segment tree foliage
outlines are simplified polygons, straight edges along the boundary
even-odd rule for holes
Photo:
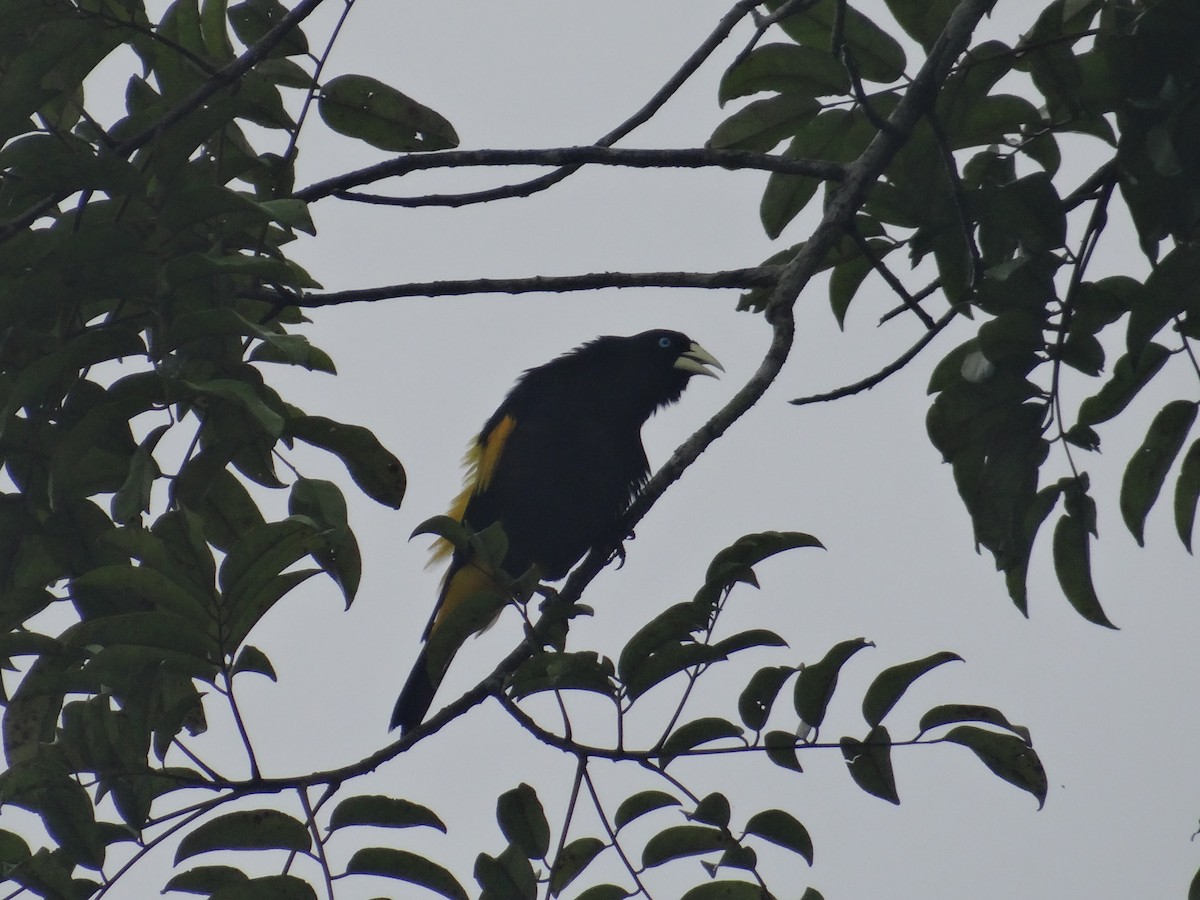
[[[817,273],[828,271],[829,303],[840,324],[865,283],[882,284],[928,335],[871,380],[795,404],[832,400],[876,384],[923,351],[952,320],[971,319],[975,335],[941,359],[930,381],[929,438],[949,464],[979,545],[993,555],[1017,609],[1027,610],[1026,576],[1038,531],[1054,516],[1051,553],[1065,599],[1087,620],[1110,626],[1090,569],[1098,515],[1083,462],[1141,389],[1170,369],[1197,368],[1200,180],[1200,19],[1191,0],[1052,0],[1012,44],[971,39],[994,0],[888,0],[893,22],[873,21],[842,0],[738,2],[647,109],[587,148],[458,152],[455,127],[432,108],[365,73],[323,77],[336,26],[316,50],[304,27],[321,2],[174,0],[153,19],[142,0],[0,0],[0,534],[0,658],[6,663],[0,803],[35,814],[45,831],[36,838],[0,829],[0,870],[18,893],[59,899],[102,896],[164,842],[174,847],[175,873],[162,889],[217,898],[332,896],[341,878],[383,877],[441,896],[615,898],[643,892],[662,866],[693,885],[684,900],[773,896],[797,887],[770,884],[758,856],[785,853],[812,864],[814,843],[793,809],[734,810],[720,784],[692,785],[676,774],[681,757],[742,755],[802,776],[802,756],[839,749],[857,786],[893,804],[900,799],[891,751],[898,745],[957,744],[1042,804],[1048,785],[1028,731],[989,706],[950,703],[927,711],[909,737],[893,738],[892,710],[914,681],[959,657],[949,650],[880,671],[862,697],[863,729],[822,743],[820,732],[843,671],[873,644],[853,637],[814,661],[789,657],[784,637],[762,628],[729,633],[721,615],[771,555],[820,546],[805,532],[748,534],[716,557],[688,600],[653,612],[616,659],[567,645],[567,629],[604,558],[590,558],[528,618],[527,637],[490,676],[403,740],[325,774],[262,772],[236,706],[236,685],[253,676],[275,677],[269,649],[253,644],[256,624],[308,578],[324,575],[349,607],[363,569],[343,489],[398,508],[406,491],[403,465],[365,426],[309,415],[270,385],[276,365],[334,373],[334,360],[308,340],[304,309],[366,298],[508,290],[579,290],[615,283],[746,288],[739,307],[761,314],[774,339],[758,373],[650,483],[627,516],[631,527],[695,457],[761,398],[788,356],[796,297]],[[820,223],[807,238],[740,272],[620,274],[323,291],[287,251],[297,233],[315,233],[307,206],[334,196],[399,206],[464,205],[545,191],[586,164],[765,168],[761,226],[779,238],[803,210],[820,207]],[[495,799],[501,853],[479,853],[472,879],[405,845],[409,829],[447,831],[435,810],[360,785],[379,764],[403,766],[405,752],[488,697],[498,697],[527,734],[576,762],[567,815],[549,816],[536,787],[522,782]],[[1195,397],[1164,405],[1124,472],[1119,511],[1138,543],[1162,489],[1170,485],[1177,533],[1190,551],[1200,480]],[[737,104],[703,149],[619,152],[610,146],[655,110],[742,22],[753,32],[721,81],[717,102]],[[365,194],[361,188],[420,167],[502,165],[516,161],[558,167],[534,180],[455,197]],[[388,162],[297,189],[295,167],[314,110],[330,129],[393,155]],[[1117,204],[1132,216],[1150,275],[1091,277],[1094,251]],[[226,776],[188,749],[215,703],[231,709],[248,775]],[[736,653],[763,657],[730,709],[695,713],[693,701]],[[611,700],[613,741],[589,746],[571,736],[569,709],[579,691]],[[590,771],[598,759],[651,771],[659,784],[616,799],[598,792]],[[124,112],[111,123],[98,116],[88,92],[98,65],[117,59],[124,70]],[[288,459],[298,441],[342,461],[350,480],[304,478]],[[622,724],[652,696],[666,707],[658,740],[626,747]],[[546,691],[561,699],[564,721],[557,727],[531,718],[521,700]],[[1081,140],[1104,152],[1093,172],[1062,165]],[[345,858],[325,850],[335,831],[358,841]],[[287,516],[269,514],[271,492],[286,492]],[[662,701],[664,683],[683,687],[680,700]],[[1065,382],[1091,387],[1072,405]]]

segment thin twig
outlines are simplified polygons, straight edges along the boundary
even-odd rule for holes
[[[734,170],[748,169],[800,175],[835,181],[844,176],[844,166],[827,161],[798,159],[778,155],[748,151],[701,148],[667,149],[617,148],[602,146],[575,146],[553,148],[452,150],[433,153],[409,154],[321,181],[295,192],[294,197],[309,202],[329,196],[400,206],[429,205],[424,198],[391,197],[348,192],[352,188],[390,177],[400,177],[415,171],[443,168],[518,166],[552,166],[571,167],[573,172],[584,164],[641,168],[700,168],[713,167]],[[437,205],[464,205],[446,202]],[[475,194],[454,195],[471,198]]]
[[[399,284],[372,288],[324,293],[291,293],[262,289],[246,294],[248,298],[306,308],[316,308],[358,302],[370,302],[402,298],[454,296],[494,293],[514,294],[529,293],[556,293],[614,288],[660,287],[718,289],[731,288],[771,287],[780,267],[764,266],[760,267],[706,273],[690,272],[629,273],[623,272],[593,273],[563,276],[537,276],[502,279],[471,279]]]
[[[790,404],[800,406],[840,399],[873,388],[911,362],[953,319],[960,311],[956,308],[951,308],[927,330],[915,344],[907,351],[891,363],[872,375],[855,383],[827,392],[790,400]]]

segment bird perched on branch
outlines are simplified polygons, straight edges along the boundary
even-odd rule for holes
[[[505,539],[489,553],[479,540],[439,541],[434,558],[451,557],[436,606],[423,635],[424,646],[395,706],[390,726],[405,732],[421,724],[464,633],[485,627],[512,594],[511,582],[502,573],[517,577],[531,571],[538,579],[559,580],[592,548],[619,548],[618,521],[649,477],[649,465],[641,439],[641,427],[655,411],[678,400],[692,375],[715,375],[722,365],[696,342],[676,331],[654,330],[631,336],[601,336],[543,365],[526,371],[485,425],[469,449],[464,487],[448,516],[463,525],[463,534],[481,532],[498,523]],[[483,621],[465,619],[461,611],[489,592],[493,599]]]

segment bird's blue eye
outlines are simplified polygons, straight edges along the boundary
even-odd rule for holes
[[[673,343],[671,337],[664,336],[659,339],[658,344],[660,347],[665,349],[670,347]]]

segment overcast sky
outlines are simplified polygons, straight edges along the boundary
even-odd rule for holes
[[[859,380],[905,350],[922,331],[907,317],[875,327],[895,299],[879,282],[867,282],[839,333],[822,282],[814,282],[799,300],[797,344],[787,368],[766,398],[696,464],[639,526],[624,569],[604,571],[585,597],[597,614],[572,632],[571,644],[611,652],[655,610],[692,595],[713,553],[745,532],[787,528],[815,533],[829,550],[795,552],[761,566],[762,591],[736,591],[726,626],[774,628],[792,645],[733,665],[715,696],[731,698],[757,666],[818,660],[836,641],[863,635],[878,644],[849,665],[821,736],[864,735],[859,705],[865,685],[884,667],[946,649],[965,657],[918,683],[888,720],[894,739],[913,736],[920,713],[943,701],[991,704],[1030,729],[1051,781],[1046,808],[993,776],[963,747],[898,749],[893,756],[901,806],[867,796],[853,784],[837,751],[805,752],[803,776],[754,764],[678,767],[694,788],[729,791],[737,824],[764,806],[783,805],[808,825],[817,853],[811,872],[783,855],[763,854],[767,872],[795,871],[796,897],[809,882],[828,897],[1179,897],[1200,862],[1200,847],[1189,841],[1200,813],[1195,767],[1198,608],[1193,563],[1175,537],[1166,497],[1147,523],[1148,549],[1139,550],[1119,519],[1115,495],[1124,464],[1165,399],[1195,396],[1194,382],[1145,398],[1103,435],[1105,453],[1084,458],[1100,504],[1101,539],[1094,562],[1101,599],[1120,632],[1089,625],[1069,608],[1054,579],[1046,540],[1039,541],[1031,574],[1029,621],[1013,608],[990,558],[974,553],[969,519],[924,428],[929,368],[970,333],[971,325],[944,333],[916,363],[867,395],[796,410],[786,400]],[[355,501],[351,514],[367,566],[358,601],[347,614],[332,583],[317,579],[273,610],[251,639],[274,660],[281,681],[246,680],[241,700],[268,775],[346,764],[385,743],[388,716],[436,594],[438,571],[425,571],[426,544],[406,536],[458,492],[460,454],[519,373],[595,335],[665,327],[686,331],[725,363],[723,380],[695,379],[679,405],[659,414],[645,429],[646,446],[656,466],[754,372],[770,334],[761,318],[734,310],[737,292],[639,290],[575,295],[396,300],[326,310],[307,332],[338,364],[339,378],[272,373],[272,383],[307,410],[370,426],[405,462],[411,489],[400,512]],[[471,0],[450,5],[359,1],[331,59],[327,76],[348,72],[375,75],[442,113],[456,126],[464,148],[589,144],[637,109],[703,39],[728,6],[719,0],[575,2]],[[320,234],[297,249],[298,259],[330,290],[434,279],[614,271],[709,270],[753,265],[806,235],[814,219],[796,220],[775,244],[764,238],[756,213],[765,173],[623,171],[593,166],[538,197],[464,209],[411,211],[322,201],[313,207]],[[414,840],[467,881],[475,852],[504,848],[492,815],[495,794],[525,780],[538,787],[552,817],[561,815],[572,762],[535,744],[490,703],[343,793],[389,793],[429,804],[445,814],[451,838],[432,834]],[[699,147],[724,115],[715,102],[719,74],[751,34],[746,25],[655,120],[620,143],[628,147]],[[302,142],[299,185],[386,157],[328,132],[314,119]],[[510,617],[459,655],[438,701],[472,684],[520,637]],[[408,195],[515,181],[520,170],[416,175],[387,186]],[[1015,43],[1037,5],[1001,0],[987,32]],[[1135,242],[1114,233],[1102,246],[1096,269],[1142,273]],[[599,767],[613,803],[648,780]],[[298,456],[305,475],[345,478],[314,456]],[[1091,170],[1067,161],[1057,181],[1067,191]],[[665,869],[683,885],[703,878],[698,862]],[[216,746],[221,716],[200,748],[218,762],[235,759]],[[321,13],[307,29],[314,46],[331,19]],[[343,896],[374,896],[390,888],[380,883]],[[1083,379],[1066,387],[1078,397],[1095,389]],[[116,895],[144,897],[145,882]]]

